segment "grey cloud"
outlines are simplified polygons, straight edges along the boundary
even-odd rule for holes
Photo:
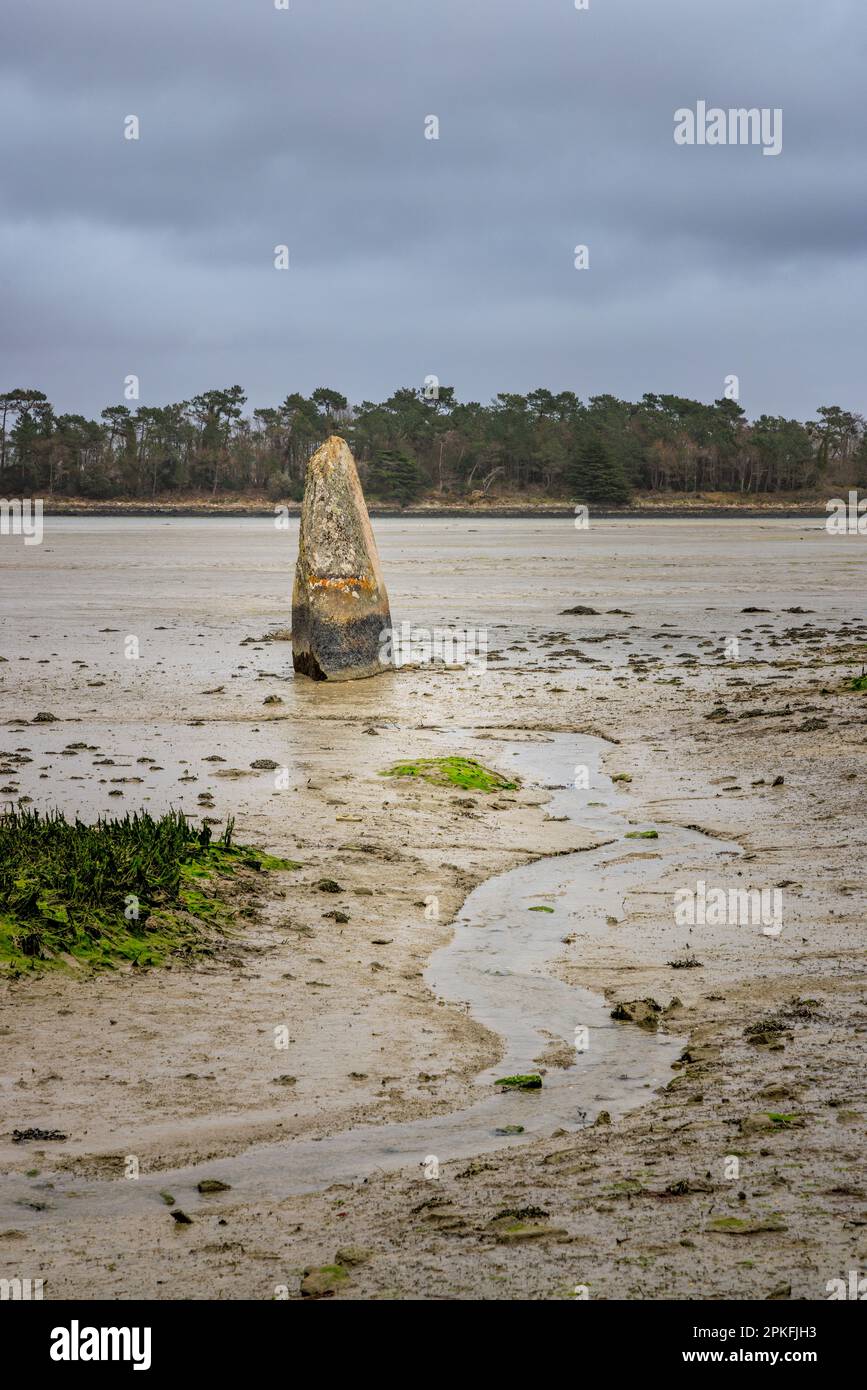
[[[0,62],[2,385],[37,384],[62,408],[93,413],[119,397],[126,373],[140,374],[145,402],[184,398],[208,386],[241,381],[256,405],[328,382],[356,399],[379,396],[434,372],[467,399],[538,385],[635,396],[650,389],[717,397],[727,372],[740,374],[745,407],[809,416],[824,399],[866,409],[859,314],[867,275],[863,79],[867,16],[859,0],[733,0],[716,8],[684,0],[592,0],[588,13],[556,0],[292,0],[289,13],[239,0],[84,0],[50,7],[14,0],[7,12]],[[701,99],[724,106],[780,106],[784,112],[784,153],[769,160],[756,148],[677,148],[672,139],[673,111]],[[140,142],[122,140],[122,119],[133,112],[142,120]],[[591,271],[572,269],[572,246],[591,247]],[[272,270],[273,246],[287,242],[292,270]],[[441,118],[440,141],[422,138],[426,114]]]

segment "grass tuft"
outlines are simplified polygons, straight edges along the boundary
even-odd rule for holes
[[[159,965],[173,954],[195,955],[207,951],[214,932],[223,932],[234,922],[234,909],[220,897],[220,880],[230,879],[239,868],[262,871],[300,867],[233,843],[233,819],[215,842],[208,826],[196,831],[181,812],[172,811],[155,820],[148,812],[101,819],[94,824],[68,820],[63,813],[14,809],[0,816],[0,968],[15,974],[76,963],[104,969],[126,962],[139,966]]]

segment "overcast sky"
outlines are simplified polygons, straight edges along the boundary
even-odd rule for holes
[[[810,418],[820,403],[867,411],[867,5],[864,0],[591,0],[586,12],[569,0],[290,0],[287,12],[263,0],[6,0],[0,46],[0,388],[41,387],[59,409],[92,414],[123,399],[124,377],[140,376],[142,404],[160,404],[238,382],[248,390],[250,409],[328,384],[358,402],[436,376],[466,400],[547,386],[636,398],[649,389],[715,399],[729,373],[738,374],[744,409]],[[703,100],[711,106],[783,108],[783,151],[774,159],[755,146],[681,147],[674,143],[674,111]],[[574,269],[573,247],[588,244],[590,269]],[[274,269],[274,247],[289,245],[290,270]],[[124,139],[126,116],[140,118],[140,140]],[[439,140],[424,138],[429,115],[439,118]]]

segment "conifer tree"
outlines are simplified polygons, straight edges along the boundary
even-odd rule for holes
[[[620,505],[628,503],[630,496],[630,489],[621,465],[614,459],[601,437],[592,434],[579,449],[569,471],[569,482],[573,491],[579,499],[590,503]]]

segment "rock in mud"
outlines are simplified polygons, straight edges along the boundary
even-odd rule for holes
[[[373,1251],[364,1247],[349,1245],[337,1250],[335,1256],[335,1266],[350,1267],[361,1265],[369,1261],[372,1257]]]
[[[383,636],[391,626],[389,604],[372,529],[353,458],[346,441],[332,435],[309,462],[301,515],[299,549],[292,600],[293,665],[295,671],[317,680],[343,680],[373,677],[388,669]]]
[[[67,1135],[58,1130],[45,1130],[38,1128],[31,1128],[24,1130],[13,1129],[12,1134],[13,1143],[18,1143],[34,1141],[63,1141],[67,1140]]]
[[[301,1298],[332,1298],[348,1277],[346,1270],[338,1264],[327,1266],[309,1267],[305,1270],[300,1288]]]
[[[658,1026],[660,1016],[663,1012],[662,1006],[650,997],[642,1000],[623,1001],[617,1004],[609,1016],[618,1021],[631,1022],[650,1030],[655,1030]]]

